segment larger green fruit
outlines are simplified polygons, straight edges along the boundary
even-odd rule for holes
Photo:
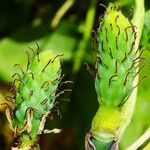
[[[121,105],[125,102],[130,95],[133,89],[133,81],[134,77],[136,74],[136,69],[134,64],[136,60],[136,54],[134,48],[135,41],[136,39],[136,35],[135,28],[129,21],[120,11],[116,11],[112,9],[109,8],[108,11],[100,23],[100,28],[99,26],[98,33],[99,33],[97,39],[99,43],[97,58],[98,58],[98,62],[96,66],[98,72],[97,75],[95,82],[96,91],[98,96],[98,100],[100,104],[100,105],[104,105],[114,107]]]
[[[124,107],[130,96],[132,92],[137,85],[134,84],[134,80],[140,71],[137,71],[138,63],[141,59],[140,57],[142,53],[142,50],[139,55],[138,49],[135,49],[136,37],[136,27],[122,14],[120,10],[115,9],[116,6],[110,5],[101,19],[99,27],[97,31],[96,44],[97,42],[97,53],[96,68],[97,72],[95,82],[95,86],[99,104],[99,108],[97,112],[92,121],[91,131],[86,137],[86,146],[85,144],[87,150],[111,149],[118,150],[118,144],[121,132],[122,124],[125,123],[126,114],[123,113],[125,108]],[[131,106],[125,106],[128,107],[133,107]]]

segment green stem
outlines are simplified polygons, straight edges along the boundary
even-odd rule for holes
[[[130,1],[126,0],[122,1],[124,0],[119,0],[114,3],[121,5],[122,7],[125,6],[129,5]]]
[[[22,137],[20,137],[21,144],[17,147],[11,149],[14,150],[30,150],[32,148],[34,150],[40,150],[39,143],[38,144],[39,137],[38,136],[33,138],[34,137],[30,138],[29,135],[23,134]]]
[[[149,139],[150,139],[150,126],[141,137],[134,143],[128,148],[126,149],[128,150],[132,150],[137,149],[141,146]]]
[[[38,142],[37,142],[38,141],[38,137],[35,137],[34,139],[30,139],[28,135],[24,135],[22,136],[21,141],[22,141],[21,145],[19,146],[20,148],[26,148],[27,147],[33,146],[33,147],[39,147],[39,146],[37,146],[38,145]],[[37,150],[37,148],[35,148]],[[35,145],[35,146],[34,146]],[[39,149],[39,148],[38,149]]]
[[[137,27],[137,35],[136,46],[136,50],[139,46],[139,44],[142,32],[144,21],[145,10],[144,5],[144,0],[135,0],[135,5],[134,14],[132,19],[132,23]]]
[[[50,25],[51,29],[52,28],[58,27],[57,26],[59,23],[61,19],[65,14],[71,7],[73,4],[75,0],[66,0],[66,1],[62,6],[57,12],[52,21]]]
[[[137,96],[137,88],[135,88],[130,97],[124,105],[122,109],[122,116],[123,116],[120,127],[119,132],[119,139],[121,138],[125,130],[129,124],[132,118],[134,112]],[[139,48],[139,44],[141,37],[144,21],[144,15],[145,11],[144,6],[144,0],[135,0],[135,5],[134,14],[132,20],[133,25],[137,26],[136,27],[137,37],[135,43],[135,51]],[[133,86],[137,85],[138,81],[138,75],[137,75],[133,83]]]
[[[77,72],[79,69],[82,62],[82,60],[84,56],[87,44],[91,36],[91,32],[93,28],[94,21],[96,9],[97,0],[93,0],[92,2],[91,0],[91,4],[89,9],[88,10],[86,17],[85,25],[84,29],[83,38],[80,42],[74,58],[73,71],[73,72]]]

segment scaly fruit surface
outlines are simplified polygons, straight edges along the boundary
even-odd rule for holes
[[[98,149],[118,149],[118,144],[119,130],[121,126],[124,116],[122,116],[122,106],[126,103],[132,92],[137,85],[133,85],[134,80],[143,66],[137,72],[138,62],[142,60],[141,55],[143,51],[138,54],[138,49],[135,49],[135,44],[137,35],[136,31],[137,27],[130,23],[130,22],[121,12],[121,11],[116,9],[116,7],[111,4],[106,11],[103,17],[101,18],[99,27],[96,33],[97,53],[96,69],[97,71],[95,82],[95,86],[99,104],[99,108],[97,112],[92,121],[91,131],[86,137],[86,143],[85,145],[87,150]]]
[[[119,11],[114,10],[112,9],[108,9],[108,11],[100,23],[100,28],[99,26],[98,33],[99,33],[97,39],[99,43],[98,51],[98,55],[97,56],[99,60],[96,67],[98,72],[97,75],[95,82],[96,91],[98,96],[98,100],[100,104],[107,106],[116,107],[123,104],[131,94],[133,87],[133,80],[136,74],[136,69],[134,64],[136,60],[137,57],[134,48],[135,41],[136,39],[136,35],[135,28],[123,14]]]
[[[48,50],[37,54],[32,60],[30,60],[29,55],[29,53],[27,53],[28,58],[28,62],[27,66],[26,71],[22,70],[22,74],[20,75],[16,73],[17,74],[13,75],[18,77],[14,80],[14,84],[16,85],[15,92],[15,109],[12,117],[12,113],[8,108],[6,112],[7,116],[7,117],[10,123],[11,128],[14,132],[14,136],[18,138],[19,140],[18,147],[21,148],[27,147],[30,149],[36,145],[38,145],[38,139],[38,135],[42,133],[43,131],[46,118],[50,112],[54,105],[55,100],[59,94],[58,92],[57,94],[57,88],[60,81],[61,73],[61,68],[59,56],[52,51]]]

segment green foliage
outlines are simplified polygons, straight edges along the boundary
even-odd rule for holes
[[[150,98],[149,96],[150,88],[149,86],[150,78],[148,75],[146,79],[142,81],[141,86],[140,84],[138,91],[138,95],[135,110],[131,123],[124,134],[122,140],[121,145],[121,149],[125,149],[140,137],[145,131],[149,126],[150,124],[149,115],[146,114],[150,114]],[[148,50],[144,52],[142,56],[146,58],[146,65],[145,67],[140,74],[140,79],[138,80],[141,80],[143,76],[143,74],[149,75],[150,71],[150,53]]]

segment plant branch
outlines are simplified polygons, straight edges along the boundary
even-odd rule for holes
[[[142,145],[149,139],[150,139],[150,126],[141,137],[134,143],[128,148],[126,149],[129,150],[136,150],[137,149]]]
[[[145,9],[144,6],[144,0],[135,0],[135,5],[134,14],[132,19],[132,23],[137,27],[137,39],[135,45],[136,48],[134,49],[138,49],[141,36],[144,22]]]
[[[85,25],[84,29],[83,38],[80,42],[78,46],[78,49],[75,54],[73,68],[73,72],[77,72],[79,70],[82,60],[84,56],[86,47],[91,35],[91,32],[93,28],[94,21],[96,10],[96,8],[97,0],[93,0],[92,2],[91,0],[91,4],[89,9],[88,10],[86,17]]]
[[[59,23],[61,19],[70,8],[73,4],[75,0],[66,0],[66,1],[57,12],[52,21],[50,25],[51,29],[52,28],[58,27],[57,26]]]
[[[125,130],[129,124],[132,118],[134,112],[137,96],[137,88],[135,88],[130,97],[124,105],[122,109],[122,117],[123,115],[121,126],[119,130],[119,139],[121,138]],[[139,47],[140,40],[141,38],[142,30],[144,22],[144,11],[145,13],[144,4],[144,0],[135,0],[135,7],[133,17],[131,22],[136,26],[137,37],[135,43],[135,50],[136,52]],[[133,82],[133,86],[137,85],[138,81],[138,75],[137,75]],[[138,67],[137,70],[138,72]]]

